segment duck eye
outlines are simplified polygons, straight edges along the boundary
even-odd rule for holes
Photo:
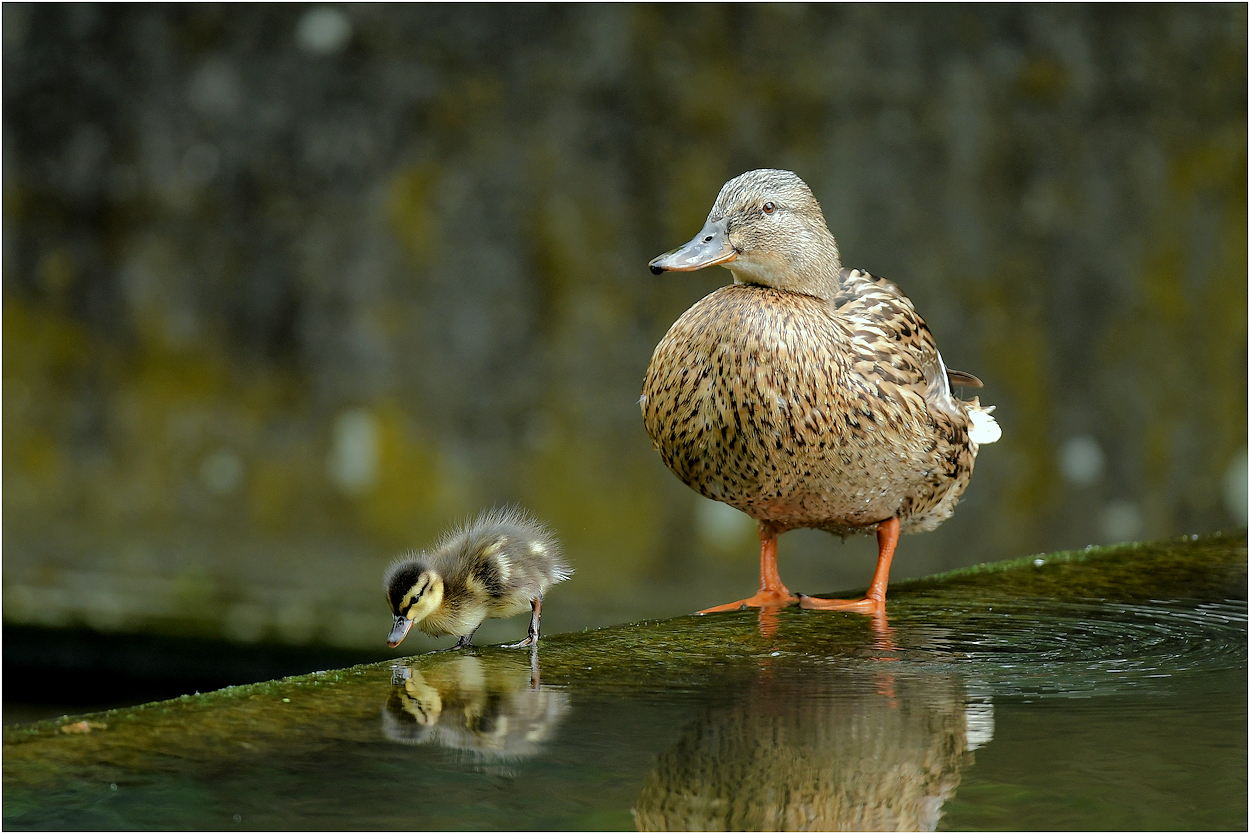
[[[775,205],[772,201],[764,202],[763,210],[765,214],[772,214],[775,210]]]

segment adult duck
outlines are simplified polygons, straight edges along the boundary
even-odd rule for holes
[[[889,571],[899,533],[932,530],[950,516],[971,475],[979,445],[997,440],[1001,433],[988,408],[953,396],[952,386],[981,387],[975,376],[946,369],[929,328],[895,284],[841,264],[838,246],[809,187],[791,171],[764,169],[747,172],[724,184],[701,231],[690,242],[651,261],[651,272],[692,271],[719,264],[732,271],[734,282],[711,293],[683,313],[657,346],[647,369],[640,404],[648,434],[667,465],[682,481],[703,495],[739,509],[759,522],[760,590],[749,598],[710,608],[701,613],[799,602],[803,608],[883,612]],[[780,579],[776,564],[777,537],[786,530],[815,527],[841,535],[876,532],[880,554],[870,587],[862,599],[832,600],[792,594]]]

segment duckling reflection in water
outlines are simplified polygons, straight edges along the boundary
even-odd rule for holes
[[[565,563],[558,541],[546,526],[519,509],[507,508],[485,512],[469,523],[444,535],[431,550],[397,559],[385,572],[384,587],[395,620],[387,644],[396,648],[413,625],[431,636],[455,635],[458,639],[451,650],[471,646],[473,634],[485,618],[506,618],[531,608],[532,614],[527,638],[506,648],[530,646],[538,644],[543,593],[552,585],[570,577],[574,571]]]
[[[650,262],[652,272],[689,271],[720,264],[733,273],[733,284],[714,291],[685,312],[657,345],[647,370],[640,401],[646,431],[668,467],[693,490],[747,513],[759,523],[760,587],[754,596],[700,612],[787,605],[875,613],[884,609],[888,573],[899,533],[932,530],[949,516],[968,483],[980,444],[995,442],[1001,433],[987,407],[954,397],[952,386],[981,387],[976,377],[946,368],[927,325],[897,285],[859,270],[842,268],[837,244],[809,187],[793,172],[767,169],[747,172],[724,184],[700,233],[687,244]],[[793,594],[782,582],[776,567],[777,536],[787,531],[807,526],[843,535],[876,532],[879,549],[878,563],[866,596],[856,600],[828,600]]]
[[[762,674],[735,705],[709,708],[656,763],[646,778],[633,812],[638,830],[670,831],[693,830],[935,830],[944,802],[952,796],[976,746],[986,743],[986,702],[971,706],[962,681],[951,675],[882,673],[851,665],[842,668],[777,670]]]
[[[479,762],[494,763],[530,758],[541,750],[568,711],[567,694],[537,685],[537,670],[513,655],[496,655],[486,658],[460,654],[449,657],[428,657],[424,663],[397,667],[383,714],[383,732],[389,740],[408,745],[433,745],[466,752]],[[531,664],[537,664],[536,654],[531,654]]]

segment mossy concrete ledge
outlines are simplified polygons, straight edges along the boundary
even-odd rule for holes
[[[67,778],[116,780],[119,775],[167,768],[169,758],[228,767],[231,761],[267,753],[278,756],[316,755],[317,751],[377,731],[379,711],[414,670],[432,685],[470,657],[476,672],[493,679],[495,688],[602,693],[640,688],[684,690],[767,664],[845,664],[893,659],[914,665],[976,668],[979,681],[1004,681],[1012,664],[996,664],[1006,653],[1019,660],[1041,650],[1037,629],[1021,625],[1041,617],[1083,623],[1064,639],[1071,652],[1085,634],[1089,654],[1133,652],[1133,631],[1167,614],[1169,601],[1187,601],[1226,636],[1244,635],[1247,570],[1246,532],[1091,548],[987,564],[893,585],[885,618],[787,608],[770,615],[751,611],[635,623],[544,637],[535,659],[525,651],[483,646],[466,655],[434,654],[303,675],[105,712],[4,728],[4,788],[35,789]],[[1128,631],[1123,647],[1089,634],[1091,621],[1122,623]],[[1177,648],[1173,656],[1192,666],[1208,662],[1200,651]],[[1089,685],[1090,660],[1083,657],[1076,685]],[[992,663],[981,650],[987,639],[1000,641]],[[91,686],[91,680],[67,679],[66,687]]]

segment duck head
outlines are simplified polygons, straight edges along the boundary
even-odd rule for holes
[[[417,558],[408,558],[397,562],[388,570],[385,579],[386,596],[394,617],[393,627],[387,641],[389,647],[393,648],[399,645],[413,624],[420,621],[437,609],[442,602],[444,594],[444,584],[441,577]]]
[[[829,298],[834,293],[841,267],[838,249],[818,202],[807,185],[793,172],[774,169],[757,169],[740,175],[724,184],[701,231],[690,242],[651,261],[649,267],[654,274],[670,271],[691,271],[714,265],[722,265],[733,272],[735,283],[760,285]]]

